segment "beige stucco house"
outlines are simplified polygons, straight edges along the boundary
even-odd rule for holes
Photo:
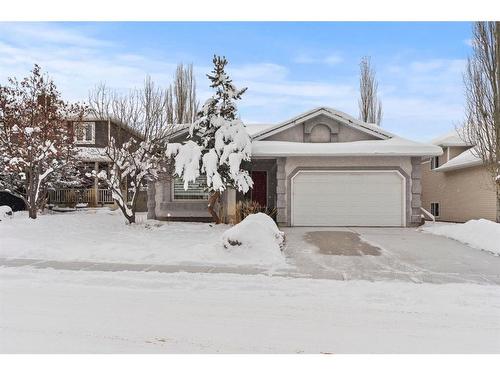
[[[252,159],[249,167],[254,183],[253,189],[245,196],[238,194],[232,198],[225,194],[224,203],[247,199],[256,201],[266,207],[276,209],[277,223],[287,226],[397,226],[401,227],[419,224],[421,219],[421,157],[442,155],[442,151],[439,147],[403,139],[373,124],[365,123],[337,110],[321,107],[312,110],[278,124],[261,127],[255,132],[250,124],[248,128],[252,138]],[[148,214],[149,218],[179,220],[198,220],[209,219],[207,208],[207,195],[203,188],[203,178],[190,185],[189,189],[185,191],[179,178],[166,174],[159,180],[149,186],[148,199]],[[174,141],[179,142],[187,137],[187,129],[175,135]]]
[[[430,142],[442,148],[444,155],[422,158],[422,207],[427,210],[440,221],[463,222],[473,219],[483,218],[496,221],[496,195],[494,182],[486,168],[482,166],[482,161],[474,153],[473,145],[463,141],[455,130]]]

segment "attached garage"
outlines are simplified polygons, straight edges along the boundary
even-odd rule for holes
[[[396,170],[344,170],[340,171],[324,170],[303,170],[296,173],[291,179],[291,226],[405,226],[405,178]]]

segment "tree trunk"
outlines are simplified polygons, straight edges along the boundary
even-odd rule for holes
[[[30,205],[29,208],[28,213],[29,211],[29,218],[34,219],[38,218],[37,217],[37,209],[36,205]]]
[[[217,192],[212,193],[210,197],[209,196],[208,210],[211,215],[213,219],[216,224],[220,224],[221,222],[219,217],[214,209],[214,207],[220,196],[220,192],[219,191],[215,191]]]

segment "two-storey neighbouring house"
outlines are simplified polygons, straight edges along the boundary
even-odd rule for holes
[[[483,165],[482,161],[474,152],[474,145],[465,142],[457,131],[453,131],[435,139],[431,143],[442,148],[443,152],[442,156],[427,157],[422,159],[422,207],[430,212],[438,221],[465,222],[469,220],[482,218],[496,221],[496,192],[494,182],[490,174]]]
[[[111,169],[111,162],[109,158],[106,154],[106,149],[109,144],[112,136],[116,141],[120,145],[132,138],[141,139],[141,135],[136,131],[130,127],[113,120],[105,119],[86,118],[82,121],[69,121],[69,125],[73,130],[74,141],[76,150],[77,158],[81,163],[81,182],[80,186],[70,188],[53,190],[49,192],[49,203],[69,205],[77,203],[85,203],[91,206],[99,206],[113,204],[112,194],[106,183],[93,176],[88,177],[93,170],[98,171]],[[141,206],[146,207],[144,192],[144,202]]]

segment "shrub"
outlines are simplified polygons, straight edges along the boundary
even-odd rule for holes
[[[255,201],[247,200],[249,201],[241,201],[237,203],[236,208],[236,223],[239,223],[249,215],[259,213],[259,212],[264,213],[269,216],[275,220],[276,216],[276,208],[271,209],[262,205]]]

